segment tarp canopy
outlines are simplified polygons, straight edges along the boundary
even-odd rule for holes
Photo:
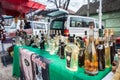
[[[46,6],[37,2],[26,0],[0,0],[0,14],[4,14],[14,16],[21,16],[25,15],[25,14],[38,9],[44,10],[46,7]]]
[[[35,13],[35,15],[41,15],[51,17],[56,17],[64,15],[68,15],[69,13],[69,12],[61,8],[56,8],[58,9],[54,9],[42,10],[40,11]]]

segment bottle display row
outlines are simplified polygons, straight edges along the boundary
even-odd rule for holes
[[[66,59],[66,68],[70,70],[71,71],[77,71],[78,69],[78,67],[80,67],[84,68],[84,72],[89,75],[97,75],[98,73],[98,71],[102,71],[106,68],[109,68],[113,64],[115,56],[115,44],[114,33],[112,29],[99,29],[98,34],[100,35],[96,38],[94,38],[94,24],[91,22],[89,25],[89,35],[86,30],[83,39],[82,37],[73,35],[73,36],[70,35],[66,37],[62,35],[61,34],[58,30],[58,32],[56,35],[52,35],[48,36],[48,34],[42,34],[34,36],[32,35],[28,35],[24,32],[23,31],[21,35],[17,35],[16,33],[16,45],[20,46],[24,45],[29,46],[33,46],[31,47],[37,48],[48,51],[51,56],[53,55],[57,55],[61,58],[59,59]]]

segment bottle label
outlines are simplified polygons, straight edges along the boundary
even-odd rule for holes
[[[113,46],[113,42],[109,42],[109,45],[112,46]]]
[[[70,68],[71,56],[72,53],[67,51],[66,50],[66,54],[67,66],[68,67]]]
[[[96,47],[100,50],[103,49],[103,45],[99,45]]]
[[[108,43],[106,43],[104,44],[105,48],[109,47]]]

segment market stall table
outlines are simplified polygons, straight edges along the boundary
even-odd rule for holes
[[[49,52],[45,51],[46,50],[41,50],[37,48],[35,48],[24,46],[19,47],[21,46],[16,46],[14,47],[14,51],[13,66],[13,76],[18,77],[20,77],[20,65],[19,58],[20,60],[19,55],[19,50],[20,48],[24,48],[29,50],[44,57],[45,58],[51,61],[51,63],[49,65],[49,74],[50,80],[57,80],[55,79],[60,80],[89,80],[87,79],[92,80],[100,80],[106,76],[111,70],[111,68],[107,68],[103,71],[99,71],[99,73],[95,76],[90,76],[84,73],[84,68],[79,68],[78,71],[74,72],[71,71],[66,68],[66,60],[64,59],[60,59],[58,55],[50,55]]]

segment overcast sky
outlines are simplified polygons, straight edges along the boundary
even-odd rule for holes
[[[70,0],[70,4],[68,8],[76,12],[83,4],[87,3],[87,0]],[[55,8],[55,5],[53,4],[48,3],[47,0],[34,0],[32,1],[37,1],[46,5],[47,5],[47,8]]]

